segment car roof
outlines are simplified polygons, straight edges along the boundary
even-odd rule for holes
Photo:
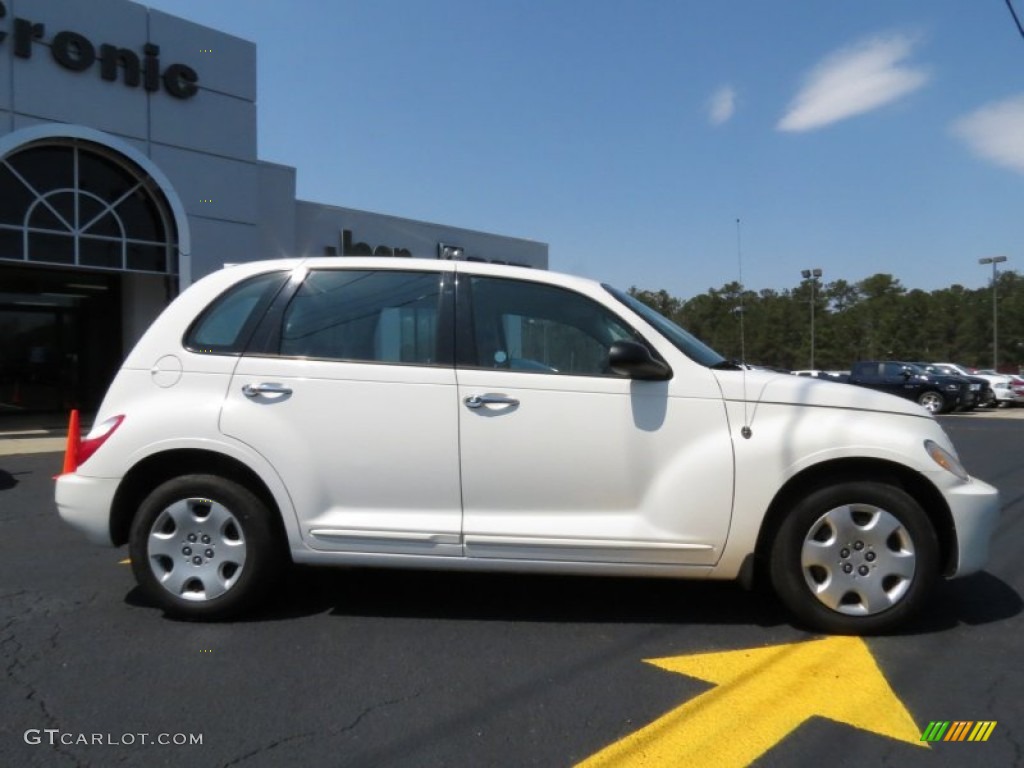
[[[516,265],[462,260],[455,261],[423,258],[393,257],[345,257],[318,256],[263,260],[226,265],[224,269],[211,274],[224,274],[224,270],[231,270],[231,283],[248,276],[276,270],[291,270],[303,267],[310,269],[364,269],[406,271],[410,270],[443,272],[452,271],[462,274],[515,278],[572,288],[585,293],[605,293],[601,283],[593,279],[559,272]]]

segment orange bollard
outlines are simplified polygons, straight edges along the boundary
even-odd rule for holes
[[[80,440],[80,419],[78,409],[73,409],[70,414],[66,447],[63,466],[61,474],[66,474],[74,472],[77,468],[78,462],[78,455]]]

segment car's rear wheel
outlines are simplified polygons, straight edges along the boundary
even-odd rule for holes
[[[143,501],[133,522],[130,537],[131,560],[136,579],[145,592],[169,614],[184,618],[220,619],[233,616],[251,605],[262,593],[279,567],[281,560],[268,507],[254,494],[238,483],[219,476],[197,474],[177,477],[158,486]]]
[[[771,579],[777,594],[798,619],[813,629],[836,634],[871,634],[889,631],[921,609],[938,578],[939,547],[934,527],[918,503],[902,489],[882,482],[856,481],[816,490],[800,500],[779,527],[771,551]]]
[[[928,391],[921,394],[918,399],[918,403],[924,407],[930,412],[934,414],[942,413],[947,405],[944,397],[941,393],[934,391]]]

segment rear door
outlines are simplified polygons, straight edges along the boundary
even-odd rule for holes
[[[293,500],[302,534],[310,547],[321,550],[441,555],[462,554],[456,388],[452,357],[452,330],[447,271],[344,269],[312,269],[295,291],[278,301],[256,334],[256,348],[240,358],[231,381],[221,417],[221,431],[254,447],[276,468]]]

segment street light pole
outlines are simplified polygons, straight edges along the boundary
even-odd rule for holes
[[[815,365],[815,287],[817,279],[821,277],[823,273],[820,268],[804,269],[801,272],[803,278],[811,281],[810,286],[811,297],[810,300],[810,369],[814,371]]]
[[[997,280],[998,274],[997,265],[1007,261],[1007,256],[982,257],[977,261],[981,265],[992,264],[992,291],[993,313],[993,371],[998,372],[998,322],[997,299]]]

